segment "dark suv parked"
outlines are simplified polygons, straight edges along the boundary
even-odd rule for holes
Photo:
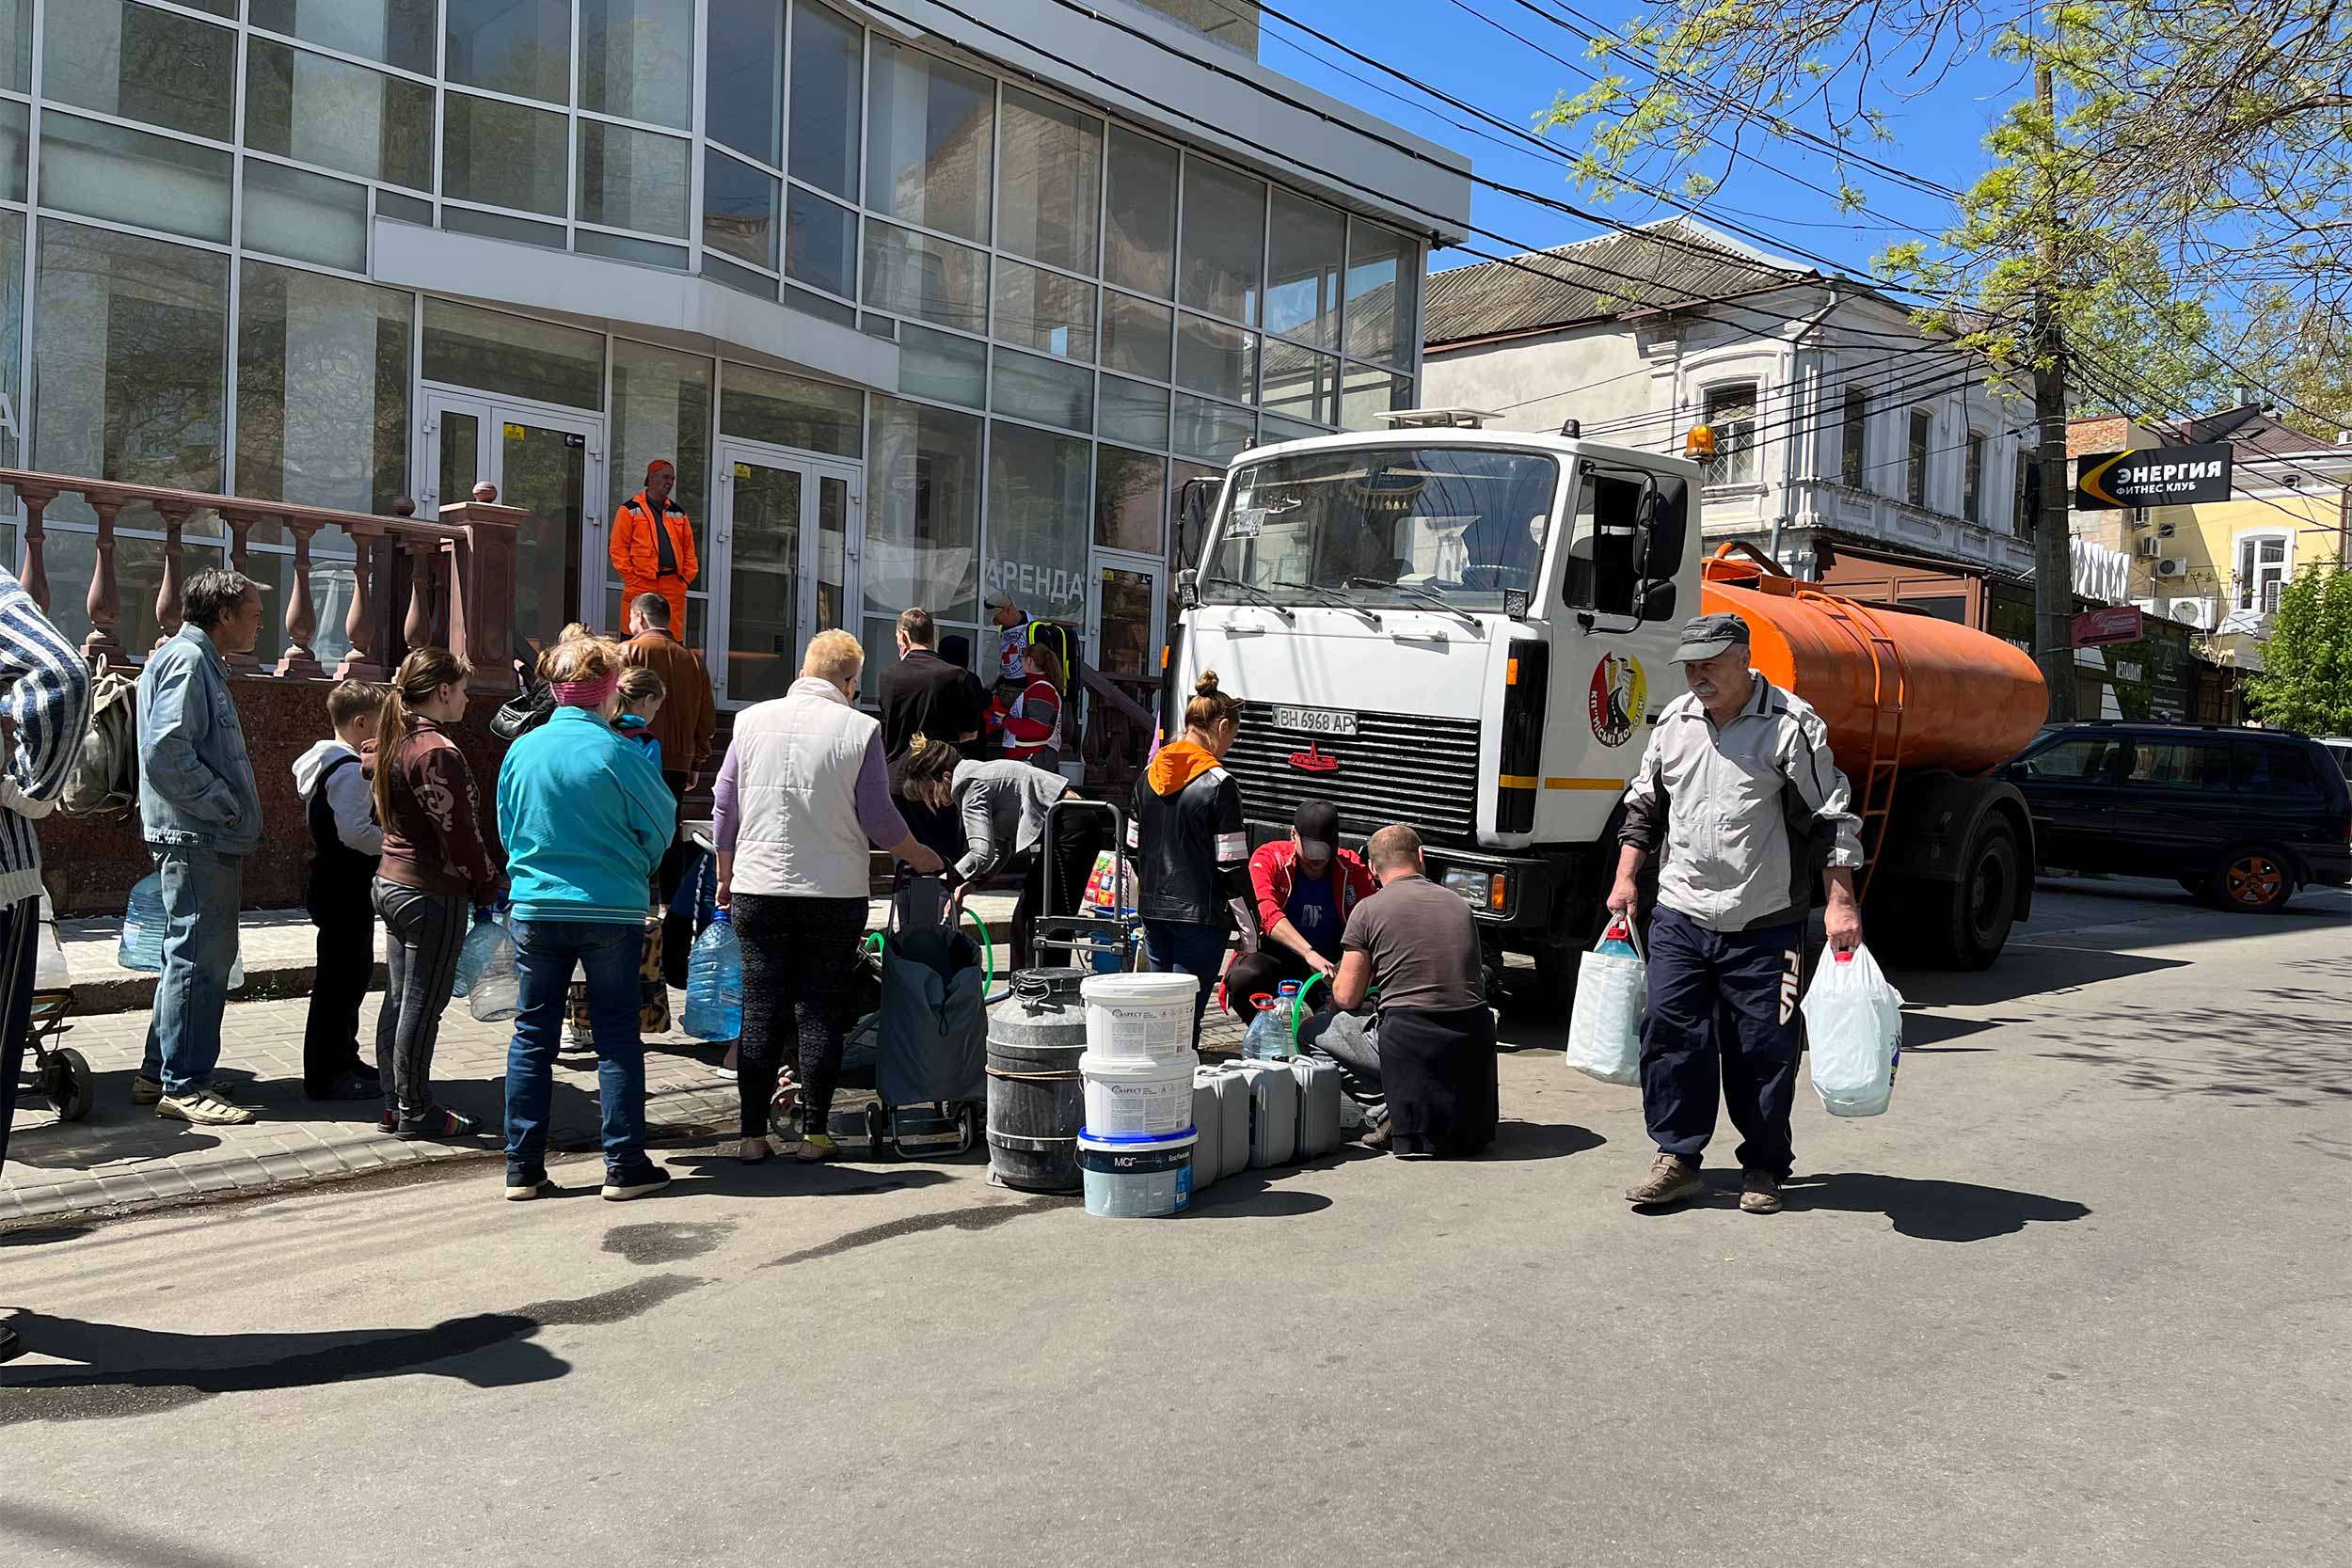
[[[2352,883],[2352,788],[2319,742],[2293,733],[2177,724],[2097,721],[2046,730],[2005,772],[2022,789],[2033,816],[2038,861],[2044,867],[2177,879],[2185,889],[2217,906],[2253,912],[2276,911],[2302,885]]]

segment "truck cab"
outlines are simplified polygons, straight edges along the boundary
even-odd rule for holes
[[[1164,669],[1162,733],[1174,735],[1194,680],[1209,669],[1248,706],[1225,767],[1236,777],[1255,838],[1280,836],[1302,800],[1330,800],[1351,841],[1397,821],[1422,833],[1431,877],[1464,898],[1491,937],[1490,946],[1533,953],[1549,969],[1583,942],[1613,863],[1617,807],[1661,708],[1681,689],[1669,660],[1682,618],[1697,610],[1696,464],[1562,435],[1487,431],[1474,410],[1431,410],[1394,415],[1389,431],[1319,437],[1248,450],[1232,462],[1213,506],[1204,506],[1199,553],[1178,582],[1184,611]]]

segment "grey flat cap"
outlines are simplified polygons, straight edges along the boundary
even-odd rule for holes
[[[1708,659],[1737,646],[1746,646],[1751,642],[1750,631],[1745,622],[1735,612],[1716,612],[1695,616],[1687,621],[1681,632],[1680,643],[1671,657],[1673,662],[1692,662]]]

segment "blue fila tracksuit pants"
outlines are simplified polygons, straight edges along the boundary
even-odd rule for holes
[[[1742,1141],[1736,1152],[1740,1167],[1786,1180],[1793,1166],[1790,1120],[1800,1052],[1798,1005],[1802,984],[1803,925],[1794,923],[1739,932],[1715,932],[1661,905],[1654,911],[1647,952],[1647,1008],[1642,1027],[1641,1076],[1646,1126],[1659,1149],[1697,1163],[1715,1130],[1718,1086]]]

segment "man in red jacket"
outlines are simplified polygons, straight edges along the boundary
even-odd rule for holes
[[[1263,844],[1251,856],[1249,869],[1262,941],[1257,951],[1237,956],[1224,979],[1228,1010],[1246,1021],[1252,1016],[1251,997],[1276,993],[1282,980],[1304,980],[1318,974],[1327,980],[1337,970],[1344,927],[1356,905],[1378,890],[1375,879],[1359,855],[1337,845],[1338,813],[1329,801],[1309,800],[1296,809],[1290,837]]]

